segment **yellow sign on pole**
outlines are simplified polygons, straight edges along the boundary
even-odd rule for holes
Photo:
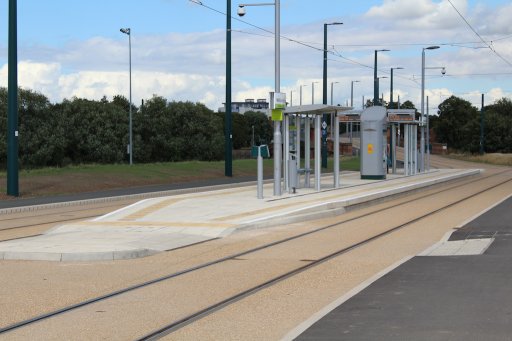
[[[272,120],[275,121],[282,121],[283,119],[283,110],[281,109],[272,109]]]
[[[368,144],[367,147],[368,154],[373,154],[374,151],[373,144]]]

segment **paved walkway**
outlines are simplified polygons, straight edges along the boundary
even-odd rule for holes
[[[443,340],[469,341],[476,340],[512,340],[512,196],[456,231],[444,241],[406,262],[381,278],[356,295],[334,307],[316,322],[310,321],[308,329],[300,328],[303,332],[293,331],[285,339],[306,340],[426,340],[430,341]]]
[[[361,180],[359,172],[346,172],[341,175],[341,188],[333,189],[333,177],[322,177],[322,191],[317,192],[312,188],[298,189],[296,194],[285,194],[279,197],[272,197],[272,184],[266,184],[264,189],[265,199],[261,200],[257,199],[255,186],[246,186],[207,192],[191,193],[143,200],[124,208],[93,220],[64,225],[53,229],[41,236],[0,243],[0,259],[21,259],[67,261],[113,260],[148,256],[155,253],[225,236],[236,231],[268,227],[334,215],[342,214],[347,208],[356,205],[363,205],[375,200],[462,177],[478,174],[481,170],[436,170],[416,176],[388,175],[388,179],[383,181]]]

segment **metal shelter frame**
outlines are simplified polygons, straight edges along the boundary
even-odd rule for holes
[[[335,106],[320,104],[315,104],[311,105],[293,106],[288,107],[283,111],[284,119],[284,176],[285,190],[291,192],[296,188],[298,184],[291,184],[289,173],[289,160],[296,162],[298,174],[304,173],[305,176],[304,187],[310,187],[311,164],[311,158],[310,154],[311,142],[310,135],[311,121],[312,119],[315,131],[314,136],[314,161],[315,191],[321,191],[321,133],[322,115],[327,114],[334,115],[334,122],[338,122],[333,128],[334,142],[334,188],[339,188],[340,184],[339,175],[339,158],[340,154],[339,145],[340,141],[339,132],[339,121],[337,119],[338,113],[352,109],[347,107]],[[295,150],[290,150],[290,121],[293,116],[295,119],[296,135]],[[304,145],[305,143],[304,167],[300,168],[301,162],[301,157],[300,153],[301,145],[301,128],[303,122],[304,124]]]

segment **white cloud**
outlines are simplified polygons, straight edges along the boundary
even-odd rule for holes
[[[396,19],[403,19],[414,20],[425,16],[425,14],[435,11],[436,7],[432,1],[428,0],[418,0],[414,1],[406,0],[385,0],[381,6],[375,6],[370,8],[366,15],[371,18],[382,18],[395,20]]]
[[[335,102],[344,104],[350,97],[350,81],[361,80],[354,88],[354,103],[359,107],[363,94],[366,99],[373,97],[373,50],[377,48],[390,48],[390,52],[379,54],[379,76],[389,76],[389,68],[400,66],[406,68],[395,73],[395,97],[400,93],[401,101],[410,100],[419,108],[420,90],[418,78],[421,73],[421,45],[398,45],[393,43],[407,44],[476,41],[477,37],[472,33],[446,0],[383,0],[381,5],[372,7],[364,16],[344,19],[345,25],[329,28],[329,45],[336,45],[336,52],[368,67],[329,54],[329,87],[331,81],[339,81],[335,86]],[[141,99],[157,94],[172,100],[200,101],[215,111],[225,100],[225,30],[218,29],[209,32],[177,33],[158,35],[133,35],[132,40],[133,92],[134,103],[139,104]],[[98,99],[105,95],[109,97],[118,94],[128,97],[128,42],[124,35],[116,40],[103,37],[95,37],[85,41],[73,41],[61,48],[41,46],[20,46],[20,85],[42,92],[54,102],[74,96]],[[274,85],[274,37],[233,32],[232,56],[233,100],[242,101],[248,98],[267,98]],[[298,104],[300,84],[306,84],[303,95],[303,104],[311,103],[311,82],[322,79],[322,51],[282,40],[281,49],[281,90],[288,94],[294,89],[294,104]],[[427,52],[427,66],[446,66],[449,74],[498,73],[512,70],[488,49],[473,49],[444,46],[439,50]],[[493,9],[486,5],[469,8],[467,0],[452,0],[459,10],[484,33],[503,34],[512,30],[507,20],[512,14],[512,4]],[[512,89],[512,83],[505,77],[479,79],[477,78],[429,78],[427,88],[436,89],[448,88],[455,93],[491,89]],[[321,49],[323,38],[322,21],[282,27],[282,34]],[[512,44],[507,39],[494,42],[494,46],[506,58],[512,61]],[[7,86],[7,65],[0,66],[0,85]],[[320,104],[322,97],[322,83],[315,84],[315,102]],[[389,99],[389,80],[381,82],[381,91]],[[236,28],[258,34],[262,32],[235,22]],[[432,90],[431,107],[441,97]],[[416,82],[410,80],[414,74]],[[492,96],[500,94],[495,90]]]
[[[74,96],[92,99],[99,99],[105,96],[110,97],[120,94],[129,97],[129,80],[127,72],[85,71],[70,73],[63,73],[61,65],[57,63],[48,64],[23,61],[19,63],[19,83],[21,87],[33,89],[47,95],[52,102],[60,101],[65,98],[70,98]],[[137,71],[132,74],[132,94],[134,103],[138,104],[143,98],[147,99],[156,94],[172,100],[195,101],[201,102],[212,108],[216,108],[224,98],[224,78],[195,74],[176,74],[146,71]],[[0,69],[0,86],[7,86],[7,64]]]

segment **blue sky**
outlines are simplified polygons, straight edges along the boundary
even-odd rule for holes
[[[110,0],[106,1],[18,0],[20,85],[46,94],[54,102],[73,96],[96,98],[127,93],[127,37],[119,32],[120,27],[131,27],[133,35],[134,102],[159,94],[171,100],[201,101],[215,110],[224,100],[224,42],[225,16],[187,0]],[[404,70],[395,71],[395,91],[405,100],[410,100],[419,106],[419,78],[421,71],[421,47],[433,44],[478,42],[479,38],[472,32],[446,0],[370,0],[354,1],[332,0],[281,0],[282,35],[302,42],[310,47],[282,40],[281,89],[297,98],[300,85],[306,85],[304,104],[311,103],[311,84],[322,79],[322,69],[321,47],[324,22],[343,21],[343,26],[329,27],[329,82],[336,82],[335,102],[345,103],[349,96],[350,80],[360,80],[355,89],[357,98],[372,95],[372,70],[374,49],[389,48],[390,52],[379,54],[379,75],[388,77],[389,67],[404,66]],[[512,91],[511,68],[489,49],[481,49],[482,44],[452,45],[427,53],[427,65],[432,66],[446,66],[448,73],[443,78],[435,69],[428,72],[427,87],[433,107],[452,93],[477,103],[482,91],[491,100],[510,95]],[[233,67],[234,99],[265,98],[273,87],[273,39],[270,34],[233,19]],[[512,61],[512,27],[509,23],[512,7],[508,0],[451,0],[486,41],[493,41],[493,46],[508,62]],[[0,86],[6,86],[7,48],[7,0],[3,0],[0,7],[4,25],[0,25]],[[273,10],[268,7],[249,7],[243,20],[273,31]],[[202,0],[202,4],[223,11],[227,10],[224,0]],[[389,96],[389,79],[382,82],[381,89],[385,96]],[[320,102],[321,84],[315,84],[315,100]],[[239,2],[232,0],[233,16]]]

